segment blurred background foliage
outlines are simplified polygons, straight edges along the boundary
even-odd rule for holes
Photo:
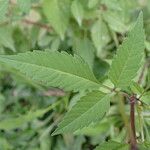
[[[121,43],[127,32],[131,27],[142,9],[144,16],[144,25],[146,34],[145,45],[145,60],[149,59],[150,51],[150,0],[0,0],[0,54],[13,54],[35,50],[48,51],[66,51],[71,54],[76,54],[82,57],[89,65],[99,80],[110,86],[114,86],[107,80],[107,73],[109,66],[117,48]],[[92,150],[99,144],[112,139],[118,142],[128,142],[128,135],[125,127],[128,123],[129,111],[128,101],[116,94],[111,101],[111,105],[110,110],[106,117],[100,123],[95,126],[91,126],[75,132],[74,135],[70,134],[59,135],[53,137],[50,135],[64,115],[77,101],[86,92],[74,93],[65,91],[51,87],[47,88],[39,84],[35,83],[21,74],[16,70],[2,64],[0,66],[0,150]],[[150,103],[150,91],[148,90],[142,98],[144,106],[138,105],[136,114],[137,118],[136,123],[138,142],[150,141],[150,113],[147,108]],[[143,87],[147,87],[150,82],[149,66],[144,72],[144,76],[141,82],[141,87],[134,82],[131,89],[135,94],[140,94],[144,91]]]

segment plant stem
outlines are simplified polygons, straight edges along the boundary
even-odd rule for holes
[[[133,94],[130,98],[130,120],[131,132],[130,136],[131,134],[130,141],[130,146],[131,150],[138,150],[137,145],[136,138],[135,123],[135,106],[136,98]]]

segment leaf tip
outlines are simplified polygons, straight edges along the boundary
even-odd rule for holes
[[[140,11],[139,16],[139,18],[143,19],[143,11]]]
[[[61,133],[59,131],[57,128],[54,132],[52,132],[51,136],[55,136]]]
[[[143,26],[143,12],[141,10],[140,12],[137,19],[137,23],[141,23]]]

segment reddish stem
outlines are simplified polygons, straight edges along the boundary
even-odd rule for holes
[[[135,123],[135,106],[136,98],[133,94],[130,98],[130,119],[131,131],[130,144],[131,150],[138,150],[137,145],[136,138]]]

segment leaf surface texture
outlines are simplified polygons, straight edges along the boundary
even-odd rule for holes
[[[109,95],[107,95],[99,91],[95,91],[88,93],[88,94],[80,99],[77,103],[66,115],[63,120],[53,134],[53,135],[62,133],[66,132],[67,133],[71,132],[71,133],[79,129],[81,129],[88,126],[93,123],[99,122],[104,116],[108,110],[109,108],[110,103],[109,98],[110,100]]]
[[[132,82],[133,79],[135,78],[138,71],[142,63],[142,59],[144,55],[144,38],[143,21],[143,17],[142,13],[141,13],[138,18],[136,23],[133,29],[129,32],[128,37],[127,37],[119,48],[110,68],[109,77],[116,87],[122,88],[125,87],[129,86]]]
[[[100,85],[92,72],[87,64],[88,63],[85,63],[83,59],[82,59],[76,55],[74,57],[70,55],[65,52],[60,53],[58,52],[47,52],[35,51],[33,52],[21,53],[17,55],[1,55],[0,57],[0,61],[18,70],[34,81],[35,81],[44,85],[49,86],[62,88],[65,90],[71,90],[75,91],[86,90],[99,89]]]

